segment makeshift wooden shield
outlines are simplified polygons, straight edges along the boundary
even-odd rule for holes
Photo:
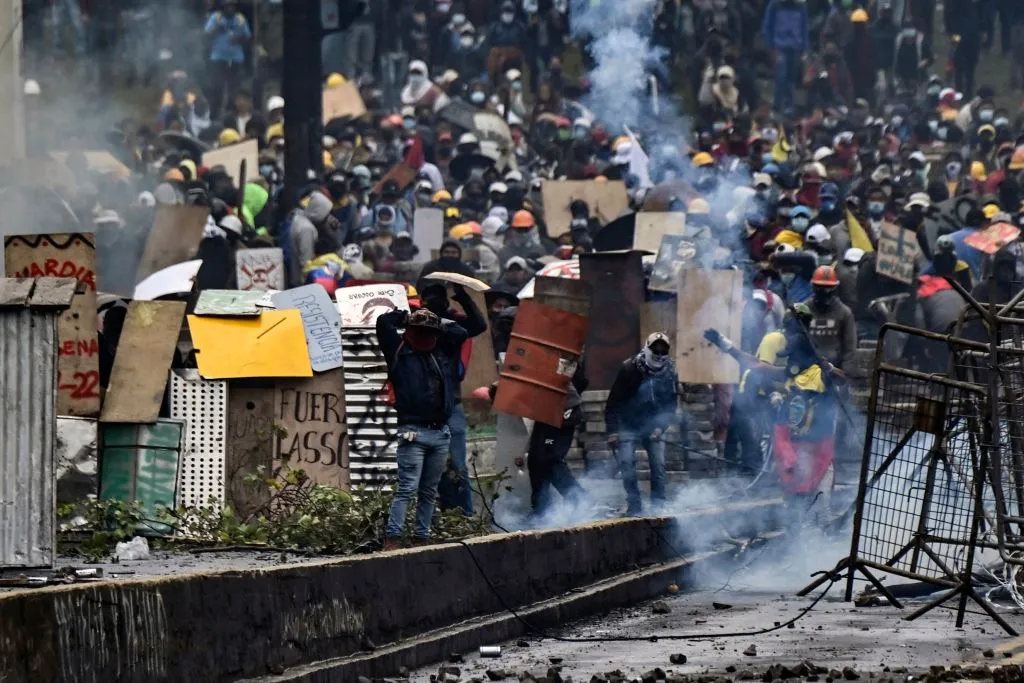
[[[609,390],[613,384],[622,363],[639,350],[640,315],[644,300],[644,284],[641,253],[637,252],[620,253],[597,253],[580,255],[581,280],[589,286],[591,293],[590,309],[592,313],[587,343],[587,376],[591,390]]]
[[[908,284],[913,284],[916,273],[916,263],[921,251],[916,235],[913,231],[905,229],[891,223],[882,222],[876,258],[876,274],[884,276]]]
[[[359,119],[367,113],[367,109],[359,91],[357,87],[353,82],[349,81],[339,86],[325,89],[322,96],[322,109],[323,123],[326,124],[337,118],[344,118]]]
[[[624,182],[618,181],[591,181],[544,181],[542,188],[544,215],[549,237],[554,238],[569,231],[571,220],[570,206],[574,200],[583,200],[590,207],[590,215],[597,218],[603,225],[612,221],[629,208],[629,199]]]
[[[680,272],[678,291],[678,308],[675,353],[679,381],[683,383],[704,384],[736,384],[739,380],[739,365],[734,359],[706,341],[703,336],[705,329],[714,328],[730,339],[740,340],[742,331],[743,293],[743,274],[733,270],[707,270],[687,267]]]

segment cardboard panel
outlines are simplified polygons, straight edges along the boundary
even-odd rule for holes
[[[200,292],[194,311],[194,315],[229,316],[238,316],[251,317],[258,316],[265,308],[272,308],[272,302],[266,293],[257,291],[219,290],[208,289]]]
[[[340,314],[324,288],[318,284],[312,284],[274,294],[271,299],[278,310],[297,309],[301,316],[311,364],[314,371],[321,372],[341,367],[343,362],[341,338],[340,334],[341,322]]]
[[[209,168],[219,165],[224,166],[228,174],[236,185],[242,180],[242,164],[244,160],[247,174],[255,174],[258,167],[258,157],[259,153],[258,142],[254,139],[243,141],[233,145],[209,151],[203,154],[203,164]]]
[[[580,257],[581,278],[591,289],[591,321],[587,342],[586,367],[590,390],[610,390],[622,363],[639,350],[640,312],[644,302],[644,282],[642,268],[642,255],[638,252],[585,254]]]
[[[710,344],[703,337],[704,329],[715,328],[730,339],[740,340],[742,331],[743,293],[743,276],[741,272],[730,270],[707,270],[688,268],[680,272],[675,351],[679,381],[683,383],[706,384],[736,384],[739,380],[739,365],[734,359]]]
[[[99,350],[96,323],[96,300],[94,236],[91,232],[56,235],[7,236],[4,242],[6,271],[14,276],[27,278],[48,277],[75,278],[78,282],[78,288],[69,308],[62,312],[58,320],[59,353],[58,368],[57,413],[61,415],[95,417],[100,411]]]
[[[195,256],[201,241],[209,212],[209,208],[197,206],[160,206],[157,210],[153,227],[149,234],[136,276],[136,283],[140,282],[150,275],[167,267],[190,260]]]
[[[544,216],[549,236],[554,238],[569,231],[571,219],[570,204],[580,198],[588,204],[591,216],[598,218],[605,225],[615,219],[629,207],[629,199],[624,183],[620,181],[590,181],[544,181],[542,189]]]
[[[337,290],[335,296],[343,327],[373,327],[381,314],[397,309],[409,310],[408,295],[404,285],[396,283],[394,284],[368,285],[352,287],[345,287]]]
[[[236,252],[237,277],[238,289],[244,291],[257,291],[280,290],[285,289],[285,274],[283,258],[283,252],[281,248],[261,248],[259,249],[241,249]]]
[[[325,89],[322,95],[322,107],[323,123],[327,124],[334,119],[346,117],[357,118],[364,116],[367,112],[365,104],[356,85],[351,80],[339,86]]]
[[[102,422],[139,423],[154,423],[158,418],[167,383],[167,379],[186,308],[186,302],[159,301],[133,301],[129,305],[101,415]]]
[[[987,254],[994,254],[1007,244],[1017,239],[1021,231],[1019,227],[1001,221],[983,230],[978,231],[966,237],[965,243]]]
[[[267,477],[271,474],[275,451],[274,406],[275,391],[273,385],[268,383],[251,387],[240,380],[229,385],[227,413],[227,435],[225,461],[225,502],[235,510],[239,518],[243,518],[257,509],[269,499],[269,491],[265,485],[254,485],[246,482],[246,475],[256,474],[260,465],[266,467]]]
[[[255,318],[228,318],[188,316],[189,326],[194,344],[199,372],[204,379],[226,379],[272,377],[311,377],[312,373],[301,316],[298,310],[268,311]]]
[[[442,210],[433,208],[418,208],[415,212],[413,226],[413,240],[419,251],[418,260],[426,260],[431,251],[439,248],[444,238],[444,223]]]
[[[660,213],[646,212],[636,214],[633,248],[637,250],[655,254],[659,253],[663,237],[667,235],[682,235],[685,229],[685,214],[673,212]]]
[[[476,388],[489,386],[498,379],[498,373],[486,302],[483,293],[469,290],[469,294],[472,298],[477,308],[488,322],[488,329],[482,334],[470,340],[472,345],[472,351],[469,364],[462,385],[462,398],[468,398]]]
[[[315,483],[348,489],[350,480],[344,390],[344,370],[338,369],[300,381],[284,381],[276,383],[275,398],[275,422],[287,432],[278,440],[277,460],[288,464],[291,468],[304,470]]]
[[[876,259],[876,274],[884,276],[908,284],[914,284],[916,262],[921,253],[915,232],[900,227],[890,223],[882,223]]]

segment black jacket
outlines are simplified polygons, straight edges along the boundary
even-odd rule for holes
[[[382,315],[377,319],[376,328],[379,343],[388,366],[389,375],[395,394],[395,406],[400,424],[429,425],[446,423],[451,416],[459,393],[459,358],[462,345],[468,337],[466,331],[456,323],[444,321],[443,330],[435,350],[428,353],[417,352],[403,341],[399,328],[404,327],[409,314],[404,311],[393,311]],[[444,394],[440,412],[432,411],[429,407],[434,404],[434,397],[429,394],[432,380],[439,380]]]
[[[607,434],[616,434],[621,431],[634,432],[642,436],[656,429],[666,430],[673,422],[676,411],[677,374],[673,365],[657,375],[646,375],[639,370],[634,355],[623,363],[607,399],[605,414]]]

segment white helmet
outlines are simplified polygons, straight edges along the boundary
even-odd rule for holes
[[[243,225],[241,221],[236,215],[228,214],[221,219],[218,226],[226,231],[235,233],[237,235],[241,235],[243,230]]]
[[[36,80],[32,79],[27,79],[24,84],[24,95],[29,96],[37,96],[41,94],[41,89],[39,84]]]
[[[285,101],[283,97],[279,96],[271,96],[266,103],[266,110],[268,113],[279,109],[284,109],[285,105]]]

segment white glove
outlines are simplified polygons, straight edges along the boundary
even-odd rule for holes
[[[783,394],[777,392],[773,392],[770,396],[770,402],[773,408],[777,408],[781,406],[785,400]]]

